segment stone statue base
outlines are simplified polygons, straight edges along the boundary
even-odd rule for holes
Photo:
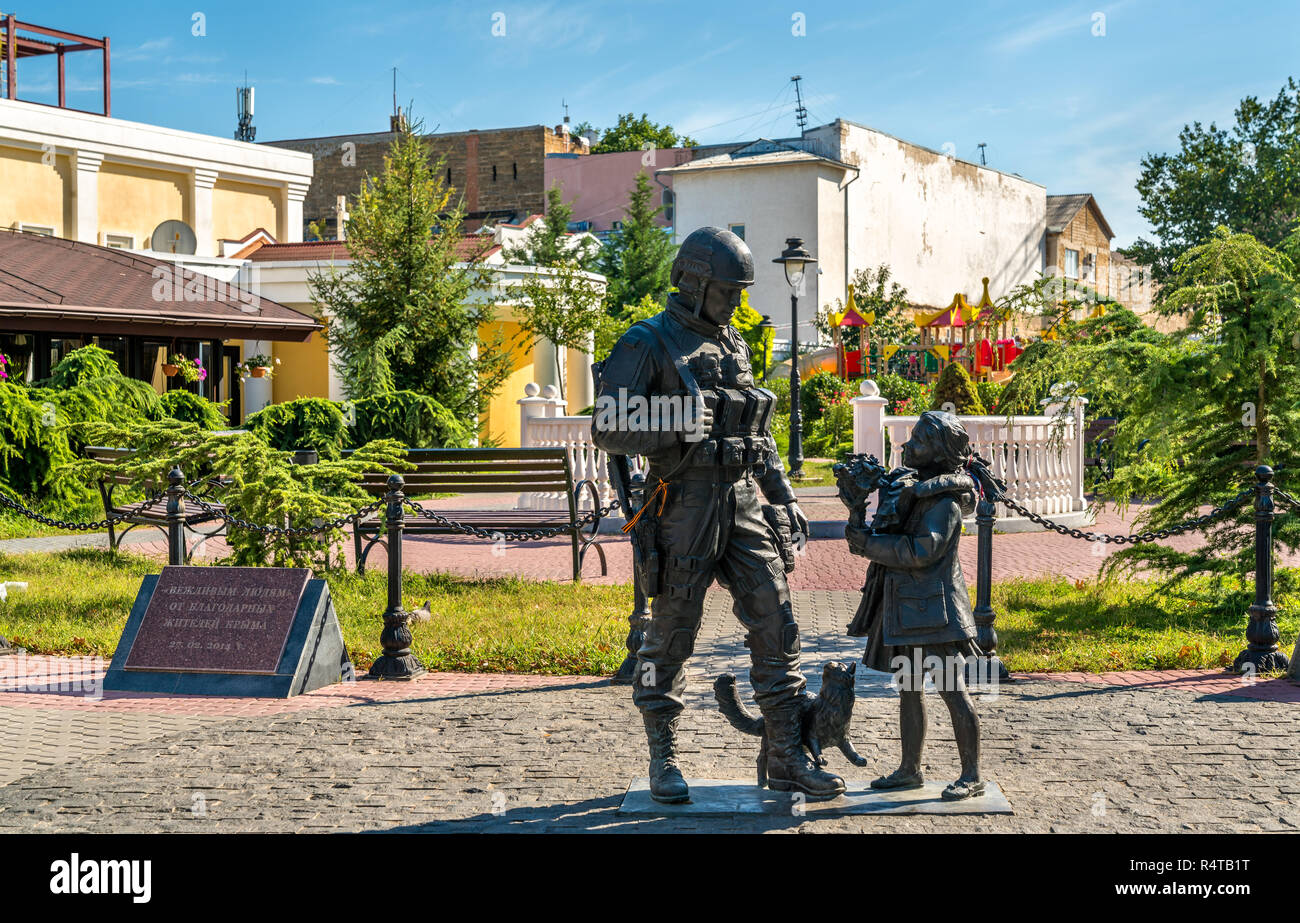
[[[695,815],[751,814],[805,816],[888,814],[1013,814],[1012,807],[996,782],[987,782],[983,795],[959,801],[945,801],[940,796],[948,781],[928,781],[922,789],[884,791],[871,789],[866,782],[849,781],[847,791],[837,798],[825,801],[804,800],[790,794],[758,788],[752,781],[689,779],[691,803],[665,806],[650,798],[648,777],[632,780],[618,813],[623,814]]]

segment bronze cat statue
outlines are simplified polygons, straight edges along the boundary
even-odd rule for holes
[[[822,686],[818,695],[803,692],[800,706],[801,716],[802,743],[817,766],[825,766],[828,762],[823,754],[823,747],[837,746],[854,765],[865,766],[868,761],[856,752],[848,737],[855,697],[855,679],[856,663],[849,666],[834,660],[823,667]],[[724,673],[714,681],[714,692],[720,711],[733,727],[745,734],[762,737],[757,767],[759,787],[767,784],[767,742],[764,719],[749,712],[741,701],[734,674]]]

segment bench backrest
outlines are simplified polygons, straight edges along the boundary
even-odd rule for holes
[[[86,456],[92,460],[106,464],[111,464],[122,461],[135,453],[133,449],[117,447],[88,446],[84,449]],[[132,480],[124,475],[113,472],[104,474],[103,481],[115,484],[127,484]],[[158,486],[151,482],[149,486]]]
[[[567,449],[561,448],[410,449],[406,459],[416,465],[415,470],[400,472],[405,481],[404,492],[409,495],[435,493],[495,493],[558,492],[573,493],[573,484]],[[388,474],[376,472],[364,475],[360,485],[375,497],[386,493]]]

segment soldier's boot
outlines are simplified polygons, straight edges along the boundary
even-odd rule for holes
[[[649,771],[651,797],[658,802],[666,804],[676,804],[690,802],[689,790],[678,765],[676,754],[679,714],[666,715],[654,712],[642,712],[649,745],[650,756]]]
[[[775,791],[800,792],[815,800],[834,798],[844,792],[846,787],[842,778],[817,767],[804,751],[798,702],[763,709],[767,741],[767,762],[768,788]]]

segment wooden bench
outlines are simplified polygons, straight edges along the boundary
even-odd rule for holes
[[[560,529],[571,538],[574,582],[580,581],[584,554],[594,545],[600,560],[602,577],[608,572],[605,552],[596,539],[600,523],[598,491],[590,479],[574,484],[567,449],[559,448],[408,449],[407,460],[415,465],[414,470],[404,474],[406,495],[414,499],[432,493],[502,493],[555,492],[567,497],[567,510],[497,509],[464,509],[436,510],[436,501],[425,501],[424,507],[464,525],[486,531]],[[388,545],[382,537],[385,512],[381,509],[377,514],[353,524],[357,572],[364,573],[365,559],[376,544]],[[403,517],[404,532],[420,534],[465,534],[460,530],[422,516],[408,508]],[[383,496],[387,491],[387,473],[365,475],[360,485],[373,496]],[[586,490],[597,514],[584,534],[584,525],[579,522],[579,496]]]
[[[108,525],[110,548],[117,550],[125,534],[137,526],[159,527],[165,540],[169,535],[165,500],[147,505],[165,492],[166,485],[161,481],[146,483],[146,500],[123,504],[114,502],[113,494],[118,486],[131,483],[131,479],[122,474],[107,474],[100,478],[99,487],[106,518],[122,517],[119,521],[128,524],[119,530],[111,520]],[[200,536],[193,544],[185,547],[185,562],[189,562],[195,549],[205,540],[223,534],[227,526],[216,512],[208,512],[191,503],[186,503],[184,526]],[[187,484],[187,489],[203,498],[215,511],[224,512],[226,507],[212,495],[220,485],[215,479],[205,477]],[[133,453],[134,449],[90,446],[85,449],[86,455],[93,460],[110,465],[123,460]],[[195,527],[217,522],[217,529],[204,532]]]

